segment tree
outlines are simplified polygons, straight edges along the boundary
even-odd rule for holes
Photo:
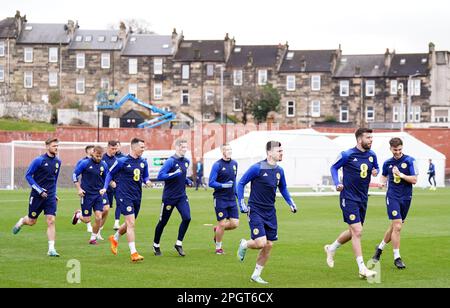
[[[132,19],[127,19],[123,20],[124,23],[129,30],[130,28],[132,33],[141,34],[155,34],[155,32],[150,28],[152,28],[151,23],[143,19],[139,19],[131,18]],[[118,30],[118,29],[117,25],[121,23],[116,23],[118,24],[109,25],[108,28],[116,30]]]
[[[279,111],[281,97],[277,90],[270,84],[268,84],[263,87],[259,93],[258,98],[251,106],[251,112],[258,124],[267,120],[267,116],[269,112],[274,111]]]

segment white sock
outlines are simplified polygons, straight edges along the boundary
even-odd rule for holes
[[[256,264],[255,269],[252,275],[252,277],[259,277],[261,274],[264,267],[265,266],[263,266]]]
[[[160,244],[153,243],[153,246],[156,248],[160,248]]]
[[[76,217],[78,219],[81,217],[82,213],[81,212],[77,212]]]
[[[400,254],[400,250],[398,249],[393,249],[394,256],[394,260],[399,259],[397,258],[401,258]]]
[[[386,244],[384,241],[384,240],[379,244],[378,248],[382,250],[385,248]]]
[[[362,272],[366,270],[367,269],[362,256],[360,256],[356,258],[357,263],[359,268],[359,271]]]
[[[137,252],[135,245],[135,242],[131,242],[129,243],[130,253],[133,254]]]
[[[329,246],[329,250],[331,251],[335,251],[343,245],[336,240],[334,243]]]
[[[96,240],[97,236],[97,234],[93,233],[92,232],[90,240],[93,241],[91,240]]]
[[[176,243],[177,246],[182,246],[182,241],[177,240]]]
[[[21,227],[23,224],[24,218],[22,218],[24,217],[20,218],[16,225],[16,227]]]
[[[98,231],[98,235],[100,235],[101,231],[103,228],[100,228]]]
[[[48,241],[49,249],[49,251],[54,250],[55,250],[55,241]]]
[[[117,231],[114,236],[114,238],[118,243],[120,236],[120,235],[118,231]]]
[[[221,249],[222,247],[222,242],[216,242],[216,249]]]
[[[248,243],[246,240],[245,242],[242,242],[241,246],[243,247],[241,248],[247,249],[248,247]]]

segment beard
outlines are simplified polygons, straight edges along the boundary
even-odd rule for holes
[[[371,144],[367,143],[362,143],[362,148],[366,150],[370,150],[371,148]]]

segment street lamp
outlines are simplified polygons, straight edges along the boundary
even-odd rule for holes
[[[398,86],[398,91],[401,91],[401,95],[400,102],[401,100],[400,111],[400,128],[402,133],[404,130],[404,87],[403,83],[400,83]]]
[[[220,66],[220,102],[221,106],[220,113],[220,122],[222,126],[224,123],[224,69],[225,71],[224,65],[220,65],[219,68]]]

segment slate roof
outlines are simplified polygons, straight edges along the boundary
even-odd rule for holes
[[[15,19],[16,18],[10,17],[0,21],[0,38],[16,38],[18,34],[17,31],[15,20]]]
[[[385,59],[385,55],[342,55],[338,62],[337,68],[335,72],[334,77],[341,78],[352,78],[356,76],[367,77],[383,77],[386,73],[386,69],[384,63]],[[357,68],[361,71],[357,75]]]
[[[337,51],[333,50],[289,50],[283,60],[282,64],[280,68],[280,73],[309,72],[331,72],[332,67],[331,66],[333,54]]]
[[[174,61],[199,62],[225,62],[224,40],[185,40],[181,41],[176,54],[175,53]]]
[[[127,44],[123,52],[123,56],[170,56],[173,52],[172,37],[169,35],[142,34],[133,34],[129,36]]]
[[[428,54],[395,54],[392,60],[389,72],[388,71],[388,76],[393,77],[405,77],[417,74],[420,75],[428,75]]]
[[[123,42],[119,37],[119,32],[116,30],[77,30],[71,43],[68,49],[77,50],[122,50],[123,46]]]
[[[66,32],[65,28],[65,24],[58,24],[36,23],[25,23],[23,26],[22,32],[19,37],[17,42],[23,44],[57,44],[61,43],[65,44],[69,43],[70,39]]]
[[[272,67],[276,65],[277,61],[278,45],[238,45],[234,47],[228,61],[227,66],[234,67],[243,67],[247,65],[249,60],[249,56],[252,56],[253,60],[253,66],[258,67]]]

